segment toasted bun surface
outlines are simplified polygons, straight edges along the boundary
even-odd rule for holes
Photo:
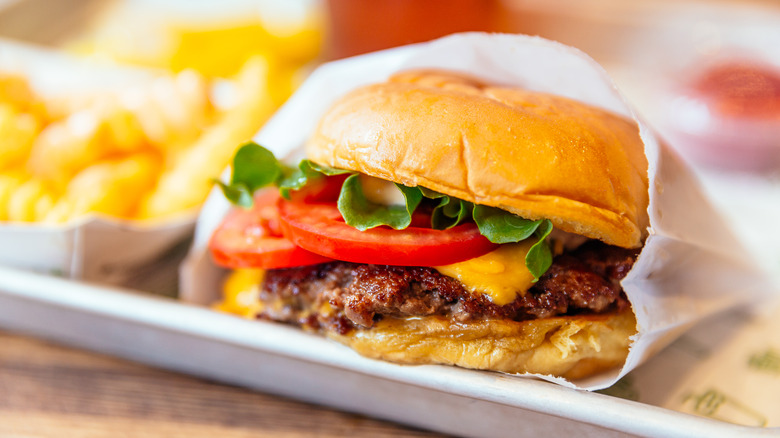
[[[485,84],[475,79],[453,73],[436,71],[413,71],[395,75],[387,82],[357,89],[337,102],[323,118],[306,147],[307,157],[320,164],[356,171],[409,186],[421,186],[479,204],[498,207],[529,219],[550,219],[556,228],[623,247],[639,247],[648,223],[646,210],[648,202],[647,161],[636,124],[611,113],[570,99],[513,88]]]
[[[531,373],[561,376],[568,379],[577,379],[623,364],[627,356],[631,337],[637,332],[635,316],[630,308],[620,313],[556,317],[518,322],[507,320],[487,320],[468,323],[459,323],[437,316],[407,319],[383,319],[370,329],[358,329],[345,336],[330,332],[326,335],[349,346],[365,356],[402,363],[419,364],[445,364],[477,369],[499,371],[509,373]]]

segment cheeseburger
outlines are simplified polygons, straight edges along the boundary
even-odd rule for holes
[[[495,84],[453,72],[424,70],[398,73],[383,83],[358,88],[337,101],[324,116],[305,147],[306,158],[296,167],[287,166],[259,145],[247,144],[236,153],[230,182],[220,183],[226,196],[239,206],[228,214],[209,242],[216,263],[235,270],[228,279],[222,308],[252,317],[294,324],[340,341],[366,356],[402,363],[433,363],[512,373],[537,373],[576,379],[623,363],[636,330],[635,317],[621,285],[641,249],[648,220],[647,163],[637,124],[604,110],[566,98]]]

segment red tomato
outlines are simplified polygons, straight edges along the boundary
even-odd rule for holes
[[[480,234],[476,225],[472,223],[460,225],[448,230],[436,230],[428,228],[410,227],[403,230],[396,230],[386,227],[379,227],[364,231],[358,230],[346,224],[334,203],[305,203],[280,200],[279,207],[282,231],[294,244],[318,254],[335,259],[360,263],[380,264],[406,266],[434,266],[450,264],[466,260],[486,254],[498,246]]]
[[[277,189],[268,189],[257,193],[253,208],[249,209],[236,208],[229,213],[212,236],[209,245],[213,260],[219,265],[230,268],[254,268],[273,269],[316,264],[330,261],[330,259],[305,250],[295,245],[281,234],[276,204],[280,198]]]

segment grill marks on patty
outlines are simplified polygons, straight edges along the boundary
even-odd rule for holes
[[[370,327],[380,318],[442,315],[463,322],[479,319],[509,319],[519,321],[563,315],[606,312],[627,307],[628,303],[619,283],[631,268],[638,252],[591,241],[572,252],[557,256],[551,267],[529,291],[508,305],[496,306],[484,295],[467,291],[458,280],[443,275],[431,268],[372,265],[337,262],[298,268],[269,270],[261,287],[260,299],[268,304],[259,317],[297,324],[315,330],[323,327],[344,334],[357,327]]]

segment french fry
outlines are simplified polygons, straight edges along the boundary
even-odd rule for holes
[[[141,151],[148,148],[148,143],[138,120],[133,113],[120,105],[118,99],[114,96],[107,96],[92,106],[90,111],[94,113],[100,124],[97,134],[99,136],[98,140],[101,144],[102,156],[113,154],[131,153]]]
[[[101,126],[100,121],[92,111],[81,111],[72,115],[62,122],[53,123],[44,128],[34,142],[30,154],[28,168],[36,177],[59,183],[66,181],[85,166],[101,157],[101,146],[98,135]]]
[[[34,140],[39,130],[39,124],[35,117],[29,114],[19,112],[8,104],[0,103],[0,143],[0,170],[18,167],[22,165],[30,152]]]
[[[7,215],[9,221],[18,222],[33,222],[43,218],[54,205],[55,195],[48,185],[43,181],[33,178],[24,182],[17,187],[10,196],[7,207]]]
[[[294,87],[294,69],[277,54],[263,52],[250,59],[232,80],[207,81],[202,73],[187,69],[111,93],[65,94],[43,98],[35,95],[24,78],[0,74],[0,220],[28,221],[39,220],[59,224],[92,213],[131,219],[163,218],[188,213],[200,206],[237,147],[251,138]],[[211,94],[216,89],[229,92]]]
[[[42,97],[36,107],[41,118],[49,122],[54,122],[63,120],[67,118],[72,114],[90,108],[103,101],[104,96],[91,94],[81,95],[83,94],[64,94],[62,95]]]
[[[4,73],[0,73],[0,101],[10,105],[15,108],[22,111],[26,111],[32,108],[36,100],[33,93],[28,84],[27,80],[23,77],[16,75]]]
[[[122,218],[131,218],[144,194],[155,184],[161,164],[159,157],[151,153],[137,153],[124,158],[103,161],[88,167],[77,174],[68,184],[64,194],[44,220],[48,222],[65,222],[90,213],[102,214]]]
[[[156,188],[143,202],[139,211],[139,218],[146,219],[172,216],[197,207],[204,201],[213,185],[212,179],[217,178],[228,163],[236,148],[251,138],[264,120],[268,118],[275,108],[275,104],[267,91],[269,78],[268,65],[264,58],[258,57],[247,63],[239,76],[237,86],[240,91],[241,101],[223,114],[219,121],[206,130],[201,137],[182,153],[172,166],[163,173]]]
[[[192,70],[184,70],[173,77],[155,81],[151,88],[151,96],[161,110],[164,118],[170,128],[181,136],[190,139],[199,133],[201,127],[207,125],[210,106],[207,84],[201,75]]]
[[[196,141],[204,126],[209,126],[214,110],[208,96],[208,84],[198,73],[185,71],[173,76],[161,77],[150,83],[117,94],[77,99],[71,102],[79,110],[40,129],[32,116],[19,113],[8,105],[0,107],[0,135],[5,145],[0,151],[0,170],[18,168],[25,162],[35,181],[45,182],[55,192],[66,193],[57,203],[53,195],[44,198],[44,185],[28,183],[20,196],[6,195],[4,216],[16,220],[29,220],[43,214],[48,222],[63,222],[91,212],[130,218],[135,213],[139,201],[154,185],[163,161],[176,161],[177,154]],[[160,151],[151,160],[148,151],[151,146]],[[34,195],[39,195],[40,203],[33,206]],[[4,185],[4,189],[12,186],[9,179]],[[34,99],[33,95],[26,95],[25,99]]]
[[[25,181],[25,177],[18,171],[11,172],[0,174],[0,221],[5,221],[9,219],[9,205],[11,197],[22,183]]]
[[[200,75],[192,71],[184,71],[173,77],[159,77],[150,86],[138,87],[127,90],[120,94],[119,99],[121,106],[135,116],[142,131],[148,142],[164,153],[171,154],[180,151],[197,138],[211,117],[212,109],[207,92],[207,84]]]
[[[127,110],[135,117],[144,136],[150,144],[157,145],[163,144],[168,141],[169,133],[164,121],[160,115],[160,111],[149,98],[147,93],[143,87],[138,86],[123,91],[119,96],[119,101],[122,108]]]

